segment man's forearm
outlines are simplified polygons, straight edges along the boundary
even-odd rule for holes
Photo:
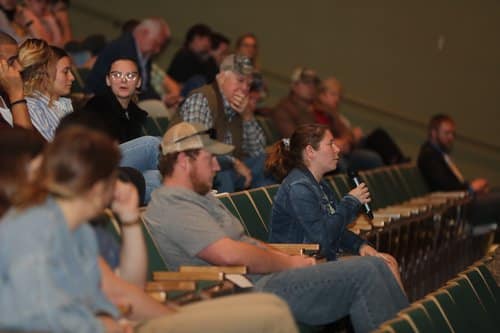
[[[198,257],[208,262],[213,265],[230,266],[234,266],[241,265],[246,266],[249,272],[259,274],[278,272],[296,267],[307,266],[305,259],[287,255],[282,253],[265,248],[239,241],[234,241],[227,238],[223,238],[204,249],[198,253]]]

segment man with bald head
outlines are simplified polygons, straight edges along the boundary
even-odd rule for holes
[[[118,58],[126,57],[135,60],[139,67],[142,81],[141,92],[138,97],[141,99],[160,99],[160,96],[153,89],[150,76],[151,70],[151,58],[161,52],[167,44],[170,37],[170,30],[168,24],[161,18],[146,18],[139,23],[131,32],[126,32],[117,39],[109,43],[100,53],[92,70],[89,74],[86,83],[85,90],[89,93],[100,94],[106,91],[105,77],[112,62]]]

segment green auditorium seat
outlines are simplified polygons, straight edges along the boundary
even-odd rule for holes
[[[412,326],[413,324],[405,318],[399,317],[396,318],[385,322],[381,325],[381,329],[389,332],[396,333],[417,333],[419,332],[416,327]]]
[[[352,187],[350,183],[349,182],[347,175],[343,174],[333,175],[333,181],[335,185],[338,190],[339,196],[342,197],[346,195],[347,193],[351,191]]]
[[[500,304],[495,298],[492,292],[486,282],[481,275],[476,269],[472,268],[463,272],[458,276],[465,278],[475,293],[481,304],[496,327],[500,328]]]
[[[425,310],[428,316],[431,320],[436,331],[440,333],[454,333],[453,329],[446,314],[440,306],[431,299],[423,299],[425,300],[418,301],[416,305],[418,306],[422,306]]]
[[[257,208],[264,223],[267,227],[269,229],[270,220],[271,218],[272,204],[272,200],[269,195],[267,191],[263,187],[247,190]]]
[[[277,184],[273,185],[271,185],[264,187],[264,189],[267,193],[269,198],[270,198],[272,202],[274,202],[274,198],[279,188],[279,185]]]
[[[155,136],[163,136],[163,133],[155,118],[151,117],[147,117],[145,122],[143,125],[143,133],[144,135]]]
[[[167,130],[169,126],[169,119],[166,117],[156,117],[155,119],[158,127],[160,131],[161,135],[162,137]]]
[[[145,223],[141,218],[142,222],[143,233],[146,245],[148,260],[148,270],[147,274],[148,280],[152,280],[153,276],[153,272],[160,271],[164,271],[168,270],[164,260],[161,255],[158,247],[154,239],[151,235],[150,230],[146,222]]]
[[[443,333],[438,331],[431,319],[427,313],[424,307],[416,305],[413,305],[408,308],[402,311],[398,316],[407,319],[410,323],[412,327],[416,328],[418,332],[433,333]]]
[[[236,217],[238,218],[241,223],[243,223],[243,220],[236,207],[229,193],[223,193],[221,194],[217,194],[216,196],[218,199],[225,207],[227,209]]]
[[[434,302],[441,312],[445,315],[448,320],[453,332],[458,333],[466,333],[471,331],[469,326],[451,295],[447,290],[441,289],[429,295],[426,298]]]
[[[494,296],[497,303],[497,305],[500,301],[500,289],[493,276],[486,266],[484,265],[479,265],[473,268],[479,272],[491,291]]]
[[[491,320],[470,286],[465,278],[458,278],[449,282],[444,289],[450,294],[457,306],[460,315],[464,320],[467,330],[471,332],[475,330],[479,332],[498,332],[494,327],[495,325]]]
[[[247,191],[242,191],[229,194],[230,197],[235,206],[244,225],[250,236],[265,242],[268,240],[268,235],[269,231],[258,210],[255,203],[250,195]]]

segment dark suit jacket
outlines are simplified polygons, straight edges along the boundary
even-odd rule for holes
[[[467,183],[462,183],[455,175],[449,167],[445,160],[442,152],[436,147],[429,142],[425,142],[421,147],[418,158],[418,166],[422,174],[433,191],[443,191],[466,190],[469,188]]]
[[[138,59],[138,55],[136,45],[132,33],[125,33],[117,39],[109,43],[100,53],[92,69],[88,75],[85,86],[85,93],[103,94],[107,91],[107,87],[105,83],[105,77],[112,62],[119,58],[128,58],[132,59],[140,66]],[[151,60],[148,60],[146,64],[146,71],[148,74],[146,78],[142,78],[142,83],[141,92],[139,95],[139,99],[160,99],[159,95],[154,90],[151,84],[150,78],[151,74]]]

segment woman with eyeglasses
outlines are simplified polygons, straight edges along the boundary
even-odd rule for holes
[[[92,112],[103,121],[108,129],[108,134],[110,135],[121,143],[134,139],[142,135],[142,127],[148,115],[145,111],[139,108],[136,103],[137,97],[137,93],[142,83],[137,64],[134,60],[127,58],[121,58],[114,61],[111,65],[106,77],[106,84],[109,88],[105,94],[101,95],[97,95],[90,99],[84,108],[84,111]]]
[[[21,67],[21,75],[23,82],[26,101],[32,124],[41,135],[48,141],[52,141],[54,136],[55,131],[62,117],[74,111],[70,98],[63,97],[70,93],[72,83],[75,79],[71,71],[71,60],[66,52],[58,47],[50,46],[44,41],[39,39],[28,39],[20,46],[18,56],[18,61]]]

